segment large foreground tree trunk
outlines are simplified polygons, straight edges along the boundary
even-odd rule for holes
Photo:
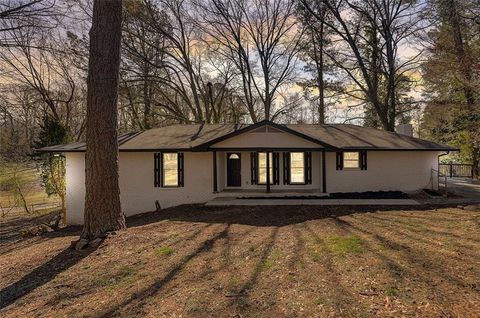
[[[108,232],[125,228],[125,220],[121,209],[118,170],[117,115],[117,98],[120,56],[122,5],[122,0],[95,0],[93,11],[93,20],[90,32],[90,49],[88,77],[86,140],[87,146],[85,162],[86,167],[86,188],[84,226],[81,238],[91,240],[101,236]]]

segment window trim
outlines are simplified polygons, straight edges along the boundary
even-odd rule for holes
[[[344,151],[342,154],[342,169],[345,170],[362,170],[362,153],[359,151]],[[350,161],[348,162],[353,162],[353,160],[351,160],[345,159],[345,153],[355,153],[358,155],[357,166],[355,167],[346,167],[345,164],[345,160]]]
[[[289,180],[289,185],[306,185],[307,183],[307,173],[306,169],[307,169],[306,163],[306,159],[307,157],[306,152],[303,152],[296,151],[292,152],[289,152],[288,154],[289,158],[288,163],[289,163],[288,168],[289,172],[288,172],[290,177]],[[303,182],[293,182],[291,181],[292,169],[292,162],[291,157],[292,153],[302,153],[303,155]]]
[[[180,180],[179,176],[180,172],[180,157],[178,153],[176,152],[162,152],[161,154],[162,158],[161,162],[162,186],[164,188],[176,188],[180,187]],[[169,155],[167,154],[176,154],[177,156],[176,161],[177,159],[177,166],[176,170],[177,174],[177,181],[176,185],[166,185],[165,182],[165,155]]]
[[[292,151],[290,152],[283,152],[283,185],[308,185],[312,184],[312,151]],[[296,153],[304,153],[304,182],[291,182],[291,152]]]
[[[350,150],[346,151],[342,151],[336,152],[336,169],[337,171],[342,170],[347,170],[351,171],[362,170],[362,171],[367,170],[367,150]],[[347,152],[353,152],[358,153],[359,159],[358,167],[344,167],[344,153]]]
[[[184,187],[184,153],[172,151],[166,151],[164,152],[158,152],[154,153],[154,187],[159,188],[180,188]],[[165,185],[164,160],[164,154],[177,154],[177,185]]]
[[[270,181],[270,185],[274,185],[277,184],[275,178],[275,173],[276,173],[275,169],[277,168],[275,162],[275,152],[259,151],[256,154],[256,177],[257,185],[265,186],[267,183],[266,181],[263,183],[260,182],[260,167],[259,163],[260,153],[271,154],[270,166],[268,167],[272,170]]]

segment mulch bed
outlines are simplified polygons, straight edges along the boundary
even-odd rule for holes
[[[282,196],[274,196],[276,197],[268,196],[239,197],[236,199],[256,199],[254,200],[262,199],[273,200],[271,199],[292,200],[307,200],[312,199],[318,200],[341,199],[408,199],[411,197],[409,195],[403,192],[399,191],[369,191],[365,192],[354,192],[342,193],[344,192],[331,193],[327,196],[309,195]]]

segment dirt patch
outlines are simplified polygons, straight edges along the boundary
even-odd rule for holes
[[[429,317],[475,317],[480,315],[480,216],[478,212],[449,208],[433,210],[399,210],[395,208],[365,208],[353,210],[349,207],[217,207],[183,206],[129,219],[129,229],[109,237],[98,249],[82,252],[68,250],[70,242],[78,236],[79,228],[68,229],[8,244],[8,248],[0,247],[0,316],[7,317],[270,317],[397,317],[406,316]]]

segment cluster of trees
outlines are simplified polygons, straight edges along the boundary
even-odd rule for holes
[[[421,136],[463,146],[462,159],[478,163],[479,152],[478,111],[479,2],[463,0],[297,0],[123,0],[123,6],[118,108],[119,132],[141,130],[173,123],[190,123],[255,122],[266,118],[280,122],[353,122],[391,131],[400,123],[417,122]],[[67,131],[64,141],[85,140],[89,31],[93,13],[93,2],[89,0],[7,0],[0,3],[0,137],[2,158],[12,160],[30,153],[42,129],[48,129],[47,124],[60,125]],[[50,141],[44,138],[46,144],[59,140],[53,135]]]
[[[0,5],[0,61],[4,71],[0,74],[1,156],[10,160],[26,156],[33,148],[86,138],[86,189],[84,230],[75,248],[82,248],[110,231],[125,228],[125,221],[120,207],[117,136],[119,130],[142,130],[171,123],[214,123],[268,120],[324,122],[337,120],[328,110],[339,108],[344,109],[344,120],[359,119],[364,125],[394,131],[397,124],[412,121],[414,114],[425,105],[420,127],[424,135],[462,146],[462,157],[472,162],[478,175],[480,151],[480,115],[478,97],[479,79],[480,5],[478,1],[456,0],[201,0],[84,0],[10,0]],[[64,196],[64,158],[48,155],[36,155],[42,163],[43,181],[47,191]],[[423,88],[424,102],[415,97],[415,88]],[[301,88],[302,96],[295,90]]]
[[[427,16],[432,22],[433,26],[429,29],[425,39],[427,50],[427,55],[422,65],[425,88],[426,106],[424,110],[422,125],[422,132],[426,138],[454,145],[461,149],[460,153],[455,155],[457,160],[472,163],[474,167],[474,175],[480,176],[480,51],[480,2],[464,0],[436,0],[429,3],[429,12]]]

